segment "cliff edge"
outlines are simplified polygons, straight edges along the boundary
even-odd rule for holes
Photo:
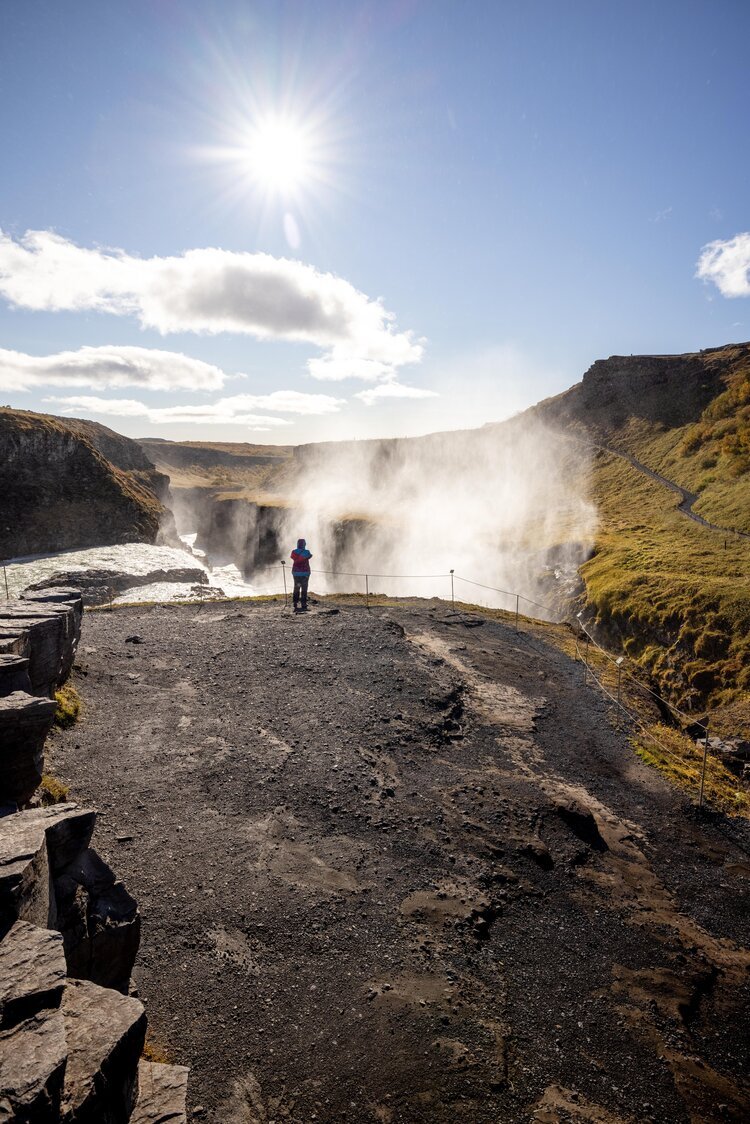
[[[0,557],[6,558],[128,542],[156,542],[164,519],[169,517],[163,502],[168,493],[168,480],[156,471],[138,444],[95,423],[63,419],[32,412],[1,408],[0,419]]]

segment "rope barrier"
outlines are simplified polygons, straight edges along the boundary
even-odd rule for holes
[[[557,610],[516,592],[506,590],[475,581],[454,573],[430,574],[387,574],[311,569],[311,573],[328,576],[349,577],[367,579],[374,578],[380,580],[437,580],[454,578],[470,585],[506,596],[513,597],[553,615],[557,615]]]
[[[697,725],[706,732],[706,726],[702,723],[696,721],[694,716],[682,711],[665,699],[656,691],[634,675],[629,669],[625,669],[625,675],[630,681],[650,695],[676,715],[693,725]],[[617,666],[617,659],[603,648],[590,633],[579,617],[579,624],[582,631],[593,645],[612,663]]]

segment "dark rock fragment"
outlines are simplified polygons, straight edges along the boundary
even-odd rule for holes
[[[139,1094],[135,1109],[130,1119],[130,1124],[186,1124],[186,1097],[189,1071],[187,1067],[153,1063],[141,1060],[138,1069]]]
[[[136,903],[108,865],[90,848],[79,854],[54,881],[57,916],[57,925],[63,936],[68,972],[71,977],[86,979],[103,986],[126,992],[140,941],[140,915]]]
[[[17,1121],[26,1124],[59,1124],[61,1096],[66,1065],[66,1041],[63,1016],[60,1010],[44,1009],[37,1014],[0,1033],[0,1121]]]
[[[62,1007],[68,1050],[68,1057],[62,1102],[62,1119],[73,1121],[77,1124],[127,1124],[135,1104],[137,1095],[137,1069],[145,1038],[146,1018],[143,1006],[140,1001],[84,980],[69,980],[65,990]]]
[[[64,986],[66,968],[61,934],[18,920],[0,945],[0,1029],[7,1029],[38,1014],[46,1008],[60,1007]]]

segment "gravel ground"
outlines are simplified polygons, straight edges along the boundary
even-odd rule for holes
[[[79,800],[102,809],[95,844],[140,902],[144,935],[134,975],[156,1039],[174,1060],[191,1066],[191,1119],[219,1124],[568,1121],[617,1122],[746,1121],[750,1116],[748,1007],[750,834],[745,823],[697,816],[682,794],[640,763],[574,662],[542,641],[480,617],[453,616],[438,602],[378,610],[316,608],[295,618],[273,603],[136,607],[86,614],[76,681],[87,710],[81,724],[56,739],[53,766]]]

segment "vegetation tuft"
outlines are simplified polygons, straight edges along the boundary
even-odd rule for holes
[[[55,724],[62,729],[70,728],[78,721],[81,711],[81,699],[75,687],[70,683],[65,683],[55,694],[57,705],[54,717]]]
[[[44,773],[39,791],[42,806],[49,806],[67,802],[70,794],[70,787],[53,775],[49,773]]]
[[[700,785],[703,755],[703,748],[682,732],[661,724],[654,724],[630,738],[637,754],[646,763],[653,766],[681,787],[688,788],[694,794]],[[707,802],[716,808],[730,814],[750,815],[750,794],[739,787],[735,776],[710,752],[707,758],[704,795]]]

